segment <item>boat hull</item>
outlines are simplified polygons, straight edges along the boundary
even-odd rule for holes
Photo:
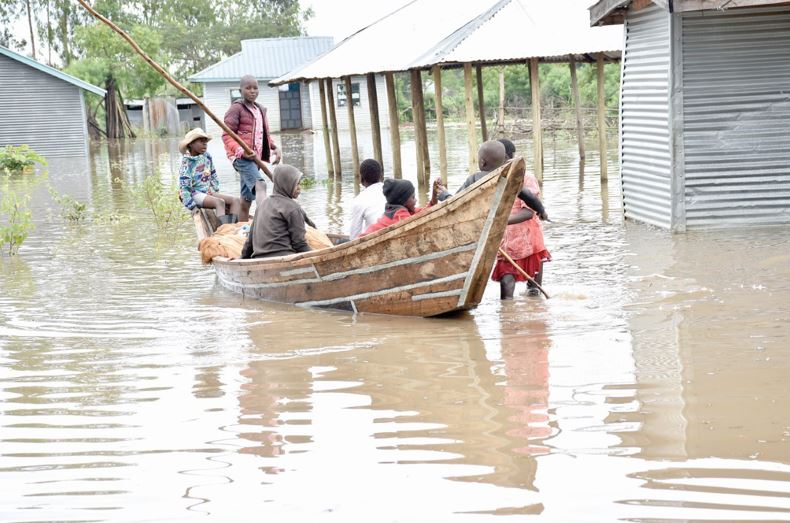
[[[350,311],[429,317],[473,308],[480,302],[516,195],[522,185],[525,167],[523,159],[517,159],[479,181],[465,192],[399,223],[373,234],[327,249],[277,258],[242,260],[214,259],[213,264],[221,285],[246,297],[310,307],[332,308]]]

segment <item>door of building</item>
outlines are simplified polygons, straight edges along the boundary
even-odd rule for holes
[[[287,90],[279,90],[280,114],[281,130],[294,129],[302,129],[301,98],[300,83],[292,83],[287,85]]]

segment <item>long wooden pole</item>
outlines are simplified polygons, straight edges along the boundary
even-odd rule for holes
[[[399,125],[399,118],[393,72],[385,72],[385,79],[388,103],[388,113],[390,124],[390,135],[393,166],[393,175],[395,179],[402,179],[401,155],[401,151]]]
[[[94,17],[107,25],[129,43],[132,47],[144,60],[173,86],[186,96],[190,98],[226,133],[235,141],[239,144],[247,155],[254,156],[254,161],[263,172],[272,180],[272,174],[269,168],[240,137],[227,126],[222,119],[218,118],[200,99],[175,79],[148,55],[139,46],[128,34],[108,19],[94,10],[85,0],[78,0],[79,3]]]
[[[443,185],[447,186],[447,164],[446,141],[443,112],[442,89],[441,69],[439,65],[434,65],[432,69],[434,84],[435,97],[436,117],[438,140],[440,174]]]
[[[343,80],[344,82],[346,98],[346,103],[348,115],[349,132],[351,137],[352,157],[355,181],[359,182],[359,168],[360,164],[356,128],[353,101],[353,96],[351,78],[350,76],[345,76]]]
[[[470,63],[464,63],[464,70],[465,103],[466,115],[467,137],[469,152],[468,156],[469,160],[469,170],[470,174],[478,171],[477,146],[476,126],[472,93],[472,67]]]
[[[367,87],[371,126],[374,154],[375,159],[383,166],[382,139],[381,140],[380,118],[378,104],[378,100],[376,79],[374,73],[367,73]]]
[[[598,130],[599,134],[600,164],[600,173],[601,181],[608,181],[607,148],[606,123],[605,118],[606,105],[605,92],[604,57],[602,53],[598,53],[597,58],[597,73],[598,107]]]
[[[540,98],[539,63],[537,58],[531,58],[529,62],[530,82],[532,97],[533,133],[534,174],[539,182],[543,182],[543,157],[542,128]]]
[[[326,157],[327,171],[330,176],[334,176],[334,169],[329,132],[327,112],[326,101],[326,92],[324,83],[322,79],[318,79],[320,103],[321,105],[321,115],[323,130],[323,138]]]
[[[333,151],[335,176],[341,177],[342,173],[339,141],[334,96],[333,82],[331,78],[325,78],[327,95],[327,103],[329,110],[329,114],[332,130],[331,134]]]
[[[548,299],[551,298],[542,287],[511,258],[503,249],[499,248],[499,254],[515,268],[526,278]]]
[[[488,135],[486,119],[486,112],[484,98],[484,89],[482,73],[482,65],[476,65],[476,78],[478,101],[478,106],[481,125],[482,138],[483,142],[488,141]]]
[[[414,119],[416,143],[416,150],[419,180],[426,185],[430,178],[430,162],[427,139],[427,134],[425,117],[424,100],[421,72],[417,69],[410,70],[411,78],[412,106]]]
[[[505,105],[505,78],[504,67],[499,72],[499,96],[498,119],[498,132],[504,135],[505,128],[504,124],[505,114],[504,103]]]
[[[575,58],[571,55],[569,63],[571,78],[572,95],[576,112],[576,117],[579,155],[580,159],[585,159],[584,127],[581,101],[577,78],[577,71]]]

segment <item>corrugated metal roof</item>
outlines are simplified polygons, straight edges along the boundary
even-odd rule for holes
[[[54,68],[41,63],[26,56],[20,54],[0,45],[0,54],[1,54],[40,71],[95,94],[104,97],[107,92],[103,89],[83,81]]]
[[[266,80],[275,78],[303,65],[332,48],[333,42],[333,37],[290,37],[286,38],[268,38],[245,40],[241,41],[242,51],[209,67],[188,78],[193,82],[217,82],[238,81],[242,76],[250,74],[259,79]]]
[[[398,10],[368,26],[341,42],[330,51],[303,67],[269,82],[274,85],[293,81],[392,71],[403,71],[416,68],[425,69],[437,64],[452,65],[468,62],[506,63],[538,58],[547,61],[566,60],[570,55],[581,61],[591,59],[591,55],[602,52],[611,58],[619,58],[622,48],[622,30],[618,28],[590,28],[587,7],[590,0],[500,0],[486,3],[470,2],[448,4],[447,0],[413,0]]]

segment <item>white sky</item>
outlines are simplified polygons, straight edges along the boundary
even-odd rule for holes
[[[333,36],[336,44],[350,35],[409,2],[411,0],[300,0],[301,9],[313,8],[314,17],[305,24],[308,36]]]

